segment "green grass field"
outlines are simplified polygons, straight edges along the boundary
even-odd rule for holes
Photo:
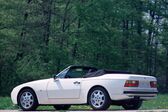
[[[142,106],[141,109],[144,109],[142,110],[147,109],[168,109],[168,94],[159,94],[156,99],[148,101],[145,101]],[[0,108],[1,110],[6,109],[4,110],[11,109],[17,109],[17,107],[12,104],[10,97],[0,97]],[[92,109],[88,106],[82,105],[83,106],[79,105],[77,106],[71,106],[70,110],[90,110]],[[40,110],[53,110],[55,109],[51,106],[41,106],[37,109]],[[111,110],[121,110],[124,109],[120,106],[112,106],[108,109]]]

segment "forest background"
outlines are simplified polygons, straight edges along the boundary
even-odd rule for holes
[[[157,77],[158,81],[158,87],[160,92],[168,92],[168,0],[0,0],[0,96],[5,96],[10,95],[12,88],[19,84],[34,80],[52,77],[52,74],[57,73],[69,65],[86,65],[115,70],[129,71],[135,73],[149,75]]]

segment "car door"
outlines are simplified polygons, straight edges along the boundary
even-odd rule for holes
[[[80,94],[81,84],[81,78],[66,78],[64,79],[55,79],[54,81],[54,79],[48,83],[47,92],[48,90],[48,98],[57,98],[55,99],[61,98],[65,98],[70,99],[70,98],[72,99],[79,98]]]
[[[82,69],[76,68],[70,68],[72,69],[63,72],[61,72],[66,74],[64,75],[65,74],[60,74],[63,76],[59,76],[63,78],[58,78],[54,80],[54,79],[49,82],[47,88],[48,98],[57,99],[62,99],[60,98],[69,99],[76,99],[80,97],[81,85],[82,81],[81,83],[82,77]]]

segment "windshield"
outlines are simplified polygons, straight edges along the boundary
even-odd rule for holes
[[[69,69],[69,67],[65,69],[56,75],[58,79],[59,78],[64,78]]]

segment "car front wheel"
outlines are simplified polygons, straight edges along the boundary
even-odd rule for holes
[[[107,110],[108,109],[110,105],[110,101],[111,101],[109,96],[107,92],[104,88],[100,87],[96,87],[92,89],[89,93],[88,101],[90,106],[94,109],[92,110]]]
[[[23,90],[19,93],[18,100],[18,104],[21,109],[25,111],[29,111],[36,110],[36,109],[38,105],[37,97],[36,96],[33,90],[29,89],[25,89]]]
[[[142,104],[142,101],[140,100],[132,100],[130,101],[125,103],[121,106],[126,110],[136,110],[140,108]]]

